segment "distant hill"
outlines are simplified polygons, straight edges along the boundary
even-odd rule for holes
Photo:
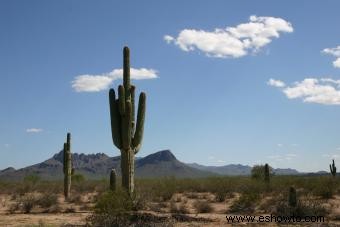
[[[170,150],[163,150],[147,156],[143,158],[136,158],[135,165],[135,171],[136,177],[145,178],[172,176],[180,178],[201,177],[205,177],[215,175],[214,173],[193,168],[177,160]],[[89,154],[87,155],[74,153],[76,154],[72,154],[73,163],[76,173],[80,173],[91,179],[107,178],[111,169],[115,168],[119,176],[120,174],[120,156],[110,157],[103,153]],[[39,175],[43,179],[53,180],[55,179],[63,179],[62,163],[63,159],[63,152],[61,151],[51,158],[43,162],[17,170],[11,167],[0,171],[0,179],[5,180],[22,180],[25,176],[33,174]]]
[[[206,166],[195,163],[187,164],[178,160],[170,150],[163,150],[144,157],[137,157],[135,161],[135,171],[136,177],[143,178],[148,178],[172,176],[180,178],[193,178],[224,175],[231,176],[241,176],[250,175],[252,167],[247,165],[235,164],[231,164],[223,166]],[[73,161],[73,165],[77,173],[83,174],[86,178],[95,179],[107,178],[112,168],[116,169],[119,176],[120,174],[120,156],[110,157],[103,153],[91,154],[72,154]],[[63,152],[61,151],[49,159],[43,162],[17,170],[11,167],[5,169],[0,171],[0,179],[5,180],[22,180],[25,176],[33,174],[39,175],[43,179],[54,180],[63,178],[62,164],[63,158]],[[276,175],[290,175],[309,174],[307,173],[300,173],[294,169],[282,169],[278,168],[273,170]],[[329,174],[326,172],[321,172],[317,173],[308,173],[314,175],[318,175]]]
[[[246,165],[236,164],[231,164],[223,166],[206,166],[195,163],[190,163],[192,164],[186,164],[189,166],[197,169],[211,172],[216,173],[222,175],[236,176],[239,175],[250,175],[252,167]]]
[[[221,175],[235,176],[250,175],[252,167],[247,165],[235,164],[231,164],[223,166],[206,166],[195,163],[190,163],[192,164],[186,164],[189,166],[200,170],[212,172]],[[286,169],[277,168],[272,171],[277,175],[297,175],[302,174],[297,171],[298,170],[288,168]]]

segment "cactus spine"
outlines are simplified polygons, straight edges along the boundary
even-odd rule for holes
[[[335,163],[333,158],[332,163],[331,165],[330,163],[330,171],[333,177],[337,176],[336,175],[336,168]]]
[[[116,180],[117,176],[116,178],[116,173],[115,169],[112,169],[110,175],[110,189],[111,191],[115,191],[116,189],[116,183],[117,185]]]
[[[297,197],[296,190],[295,188],[291,186],[289,190],[289,194],[288,203],[290,207],[296,207],[297,203]]]
[[[266,163],[264,167],[264,179],[266,183],[269,183],[270,181],[270,174],[269,165]]]
[[[71,183],[72,167],[72,163],[71,144],[71,134],[69,133],[67,133],[67,139],[66,143],[64,143],[63,153],[64,157],[63,167],[64,177],[64,193],[65,199],[68,199],[70,195]]]
[[[135,155],[140,149],[143,136],[145,114],[146,96],[144,92],[140,93],[137,115],[137,121],[135,124],[135,87],[130,84],[130,56],[128,47],[124,47],[123,52],[123,85],[119,85],[118,90],[118,97],[116,100],[116,95],[114,89],[110,89],[109,94],[110,109],[111,125],[112,137],[114,145],[121,151],[121,163],[122,185],[131,196],[134,190],[134,161]]]

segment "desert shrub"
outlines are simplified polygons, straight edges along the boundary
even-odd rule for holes
[[[67,207],[64,212],[67,213],[75,213],[76,211],[76,209],[72,206],[68,207]]]
[[[259,194],[253,192],[249,192],[247,193],[241,194],[241,196],[236,200],[234,202],[231,206],[230,208],[230,212],[235,213],[250,213],[254,211],[256,205],[260,198]]]
[[[81,194],[77,193],[72,193],[68,200],[68,202],[77,204],[81,204],[82,202],[82,198]]]
[[[190,199],[198,199],[199,198],[199,194],[192,192],[188,192],[190,193],[185,193],[185,196]]]
[[[265,178],[265,166],[263,165],[257,165],[253,166],[253,167],[251,171],[251,176],[253,179],[260,180],[264,180]],[[270,175],[273,175],[273,168],[269,166],[269,171]]]
[[[50,193],[45,193],[41,195],[40,196],[37,201],[37,205],[38,205],[43,208],[49,208],[53,206],[53,205],[57,205],[58,203],[58,196],[56,194]]]
[[[172,177],[164,177],[166,178],[150,179],[146,179],[138,181],[137,180],[138,184],[136,184],[136,190],[139,194],[143,194],[147,196],[147,200],[156,201],[167,201],[171,199],[173,195],[177,192],[177,179]]]
[[[34,174],[31,174],[24,177],[24,182],[34,184],[32,185],[36,185],[38,182],[39,180],[40,182],[40,177],[38,175]]]
[[[193,206],[197,212],[198,213],[208,213],[212,212],[213,209],[211,205],[206,201],[196,200],[193,204]]]
[[[17,212],[18,211],[20,211],[20,204],[16,202],[16,203],[11,204],[8,209],[9,214],[13,214]]]
[[[287,201],[279,201],[277,205],[275,214],[277,215],[284,216],[296,216],[300,217],[309,216],[324,216],[328,213],[327,209],[323,206],[321,202],[317,200],[312,200],[311,198],[308,200],[302,201],[298,201],[297,206],[295,207],[291,207],[289,206]]]
[[[134,204],[127,192],[119,188],[115,191],[109,191],[104,193],[99,197],[97,202],[94,208],[95,213],[88,219],[92,226],[121,226],[128,225],[130,213],[133,209]]]
[[[218,202],[224,202],[227,195],[231,193],[228,192],[223,190],[218,190],[214,192],[215,196],[215,200]]]
[[[27,194],[23,196],[20,200],[21,201],[19,201],[22,207],[22,211],[25,213],[30,213],[33,208],[37,205],[37,198],[32,194]]]
[[[75,174],[71,176],[71,181],[76,184],[83,183],[86,179],[84,175],[77,173],[79,174]]]
[[[188,208],[187,210],[186,202],[183,201],[183,202],[178,203],[177,204],[175,199],[174,199],[170,201],[170,212],[172,213],[181,214],[185,214],[189,213]]]
[[[317,184],[315,184],[314,188],[312,191],[313,195],[318,196],[319,196],[324,199],[328,199],[332,198],[336,190],[337,186],[337,182],[330,178],[326,178],[322,181],[324,181]]]

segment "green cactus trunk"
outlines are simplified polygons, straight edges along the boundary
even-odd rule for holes
[[[264,171],[264,179],[266,183],[269,183],[270,181],[270,174],[269,165],[267,164],[265,164]]]
[[[121,151],[121,161],[122,185],[131,196],[134,190],[134,163],[135,155],[140,149],[143,136],[144,127],[145,111],[146,96],[143,92],[140,94],[137,114],[137,123],[135,123],[135,87],[130,84],[130,56],[128,47],[124,47],[123,54],[123,85],[119,85],[118,90],[118,97],[116,100],[116,95],[114,89],[110,89],[109,96],[110,107],[111,125],[112,137],[114,145]]]
[[[333,177],[337,176],[336,175],[336,168],[335,163],[333,158],[332,164],[330,164],[330,171]]]
[[[64,193],[65,199],[68,199],[70,197],[71,185],[72,167],[72,163],[71,144],[71,135],[69,132],[67,135],[67,141],[68,142],[64,143],[64,147],[63,151],[64,157],[63,169],[64,175]]]
[[[288,203],[290,207],[296,207],[297,203],[297,196],[296,191],[294,187],[290,187],[289,192],[289,194]]]
[[[111,191],[115,191],[117,187],[117,181],[116,183],[117,178],[115,169],[112,169],[110,175],[110,189]]]

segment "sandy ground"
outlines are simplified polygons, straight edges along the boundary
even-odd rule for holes
[[[225,216],[234,214],[226,214],[230,206],[237,196],[228,199],[224,202],[215,202],[213,195],[206,193],[196,193],[192,194],[178,194],[173,196],[172,202],[168,202],[148,204],[150,208],[142,212],[153,214],[157,216],[167,217],[171,217],[170,209],[171,205],[179,207],[184,204],[186,211],[186,216],[195,219],[201,219],[198,221],[170,221],[175,226],[188,226],[192,227],[197,226],[261,226],[278,226],[278,223],[229,223]],[[86,223],[86,217],[92,213],[90,209],[87,210],[81,207],[85,204],[72,204],[64,202],[61,195],[59,199],[60,211],[56,213],[41,213],[44,211],[37,209],[33,209],[31,214],[25,214],[17,212],[10,214],[8,210],[10,206],[14,203],[13,199],[8,195],[0,195],[0,226],[84,226]],[[306,223],[294,226],[340,226],[340,197],[336,196],[332,199],[328,200],[326,205],[330,208],[332,212],[328,218],[326,218],[326,223]],[[207,202],[211,205],[212,209],[209,213],[197,213],[194,207],[194,203],[198,200]],[[83,199],[83,202],[89,207],[93,206],[88,199]],[[72,208],[72,212],[66,213],[67,208]],[[264,215],[261,211],[257,216]],[[88,198],[89,196],[85,194],[84,198]],[[281,225],[282,226],[291,226],[293,225]],[[204,221],[202,219],[208,220],[210,221]],[[155,225],[159,227],[163,225]]]

